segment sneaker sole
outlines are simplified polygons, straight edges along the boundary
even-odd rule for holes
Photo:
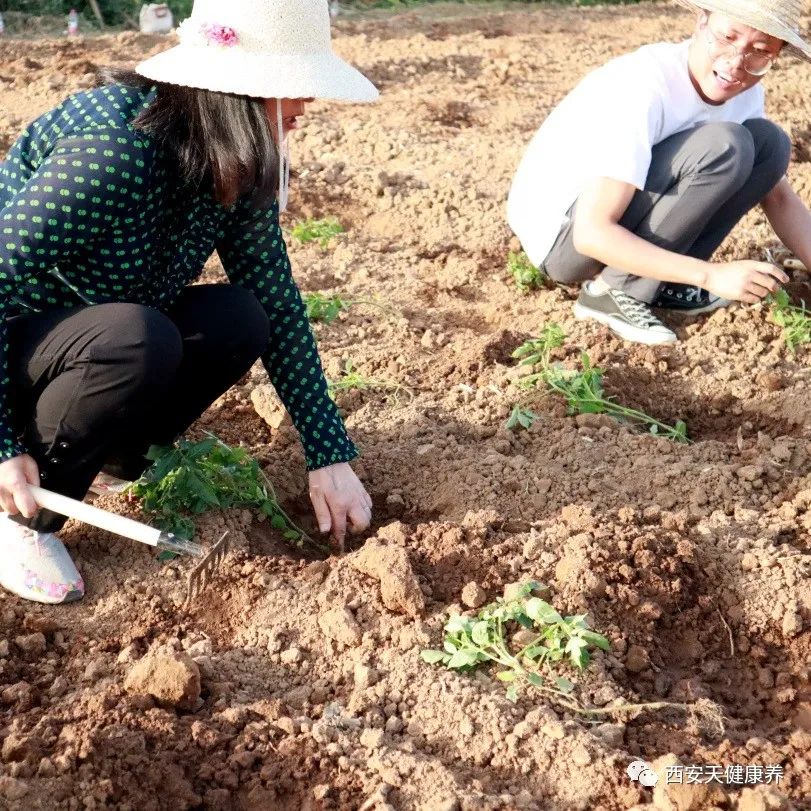
[[[594,320],[605,325],[625,340],[648,345],[659,345],[677,342],[679,338],[671,330],[665,333],[642,329],[631,325],[613,315],[592,309],[576,301],[574,308],[574,315],[579,320]]]

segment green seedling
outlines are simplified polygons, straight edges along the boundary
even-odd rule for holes
[[[771,317],[777,325],[783,328],[783,338],[790,352],[796,352],[797,347],[811,342],[811,318],[804,301],[797,305],[792,304],[788,293],[783,288],[769,296],[768,300],[771,305]]]
[[[317,241],[322,249],[326,248],[332,238],[339,234],[344,233],[345,229],[335,218],[315,219],[309,218],[299,222],[292,228],[292,236],[302,244],[306,244],[310,242]]]
[[[527,293],[535,289],[540,289],[544,287],[547,280],[546,275],[538,268],[533,265],[524,252],[510,252],[508,256],[507,265],[507,271],[511,275],[518,290],[523,293]]]
[[[388,313],[392,311],[391,307],[376,300],[364,298],[350,299],[338,294],[327,296],[321,293],[307,293],[303,297],[309,321],[331,323],[343,312],[354,306],[363,304],[375,307]]]
[[[610,651],[610,643],[605,637],[589,628],[584,614],[564,616],[551,604],[533,595],[543,587],[533,580],[522,584],[510,599],[502,597],[484,607],[476,617],[454,616],[444,625],[443,648],[422,650],[421,659],[430,664],[439,664],[461,673],[470,673],[482,665],[493,664],[499,667],[495,676],[507,685],[506,698],[515,702],[522,690],[533,690],[578,714],[594,718],[670,708],[689,712],[717,733],[724,734],[723,717],[716,705],[703,699],[691,705],[671,702],[621,703],[605,707],[585,707],[574,696],[576,684],[565,675],[584,671],[588,667],[595,649]]]
[[[513,357],[520,359],[520,365],[539,367],[538,371],[523,378],[520,384],[525,387],[533,387],[544,384],[552,391],[564,397],[570,414],[600,413],[646,426],[650,433],[680,442],[688,442],[686,422],[679,420],[672,426],[662,422],[639,410],[623,406],[605,395],[603,384],[603,370],[592,365],[587,352],[581,352],[581,370],[568,369],[559,364],[552,364],[549,359],[552,349],[562,345],[565,335],[557,324],[546,324],[540,338],[528,341],[513,352]]]
[[[328,390],[333,399],[336,393],[355,390],[359,391],[368,390],[391,390],[396,400],[401,392],[406,392],[411,395],[411,391],[406,387],[395,381],[366,377],[356,369],[352,360],[348,358],[341,372],[341,377],[334,381],[328,381]]]
[[[661,422],[639,410],[620,405],[604,395],[603,384],[603,369],[592,366],[588,354],[584,352],[581,355],[581,371],[575,371],[556,366],[550,367],[546,380],[548,386],[566,399],[569,413],[573,414],[596,413],[603,413],[621,420],[626,420],[647,426],[649,433],[680,442],[688,442],[686,422],[679,420],[672,426]]]
[[[529,388],[545,381],[546,370],[550,369],[550,357],[553,350],[563,345],[565,338],[565,333],[558,324],[551,322],[544,325],[540,338],[532,339],[525,342],[512,353],[512,357],[518,359],[520,366],[540,367],[540,371],[522,378],[521,383],[523,387]]]
[[[279,505],[272,484],[261,469],[258,463],[245,449],[229,446],[210,434],[206,439],[194,442],[182,439],[172,446],[152,446],[146,456],[154,463],[129,489],[130,494],[141,500],[141,509],[157,527],[187,539],[193,538],[195,527],[192,517],[212,510],[252,506],[268,517],[272,527],[280,532],[284,540],[299,548],[307,543],[320,548],[305,532],[296,526]]]
[[[321,322],[330,323],[334,321],[342,311],[347,310],[355,303],[336,294],[328,297],[320,293],[310,293],[304,295],[303,298],[309,320],[315,322]]]
[[[569,695],[575,684],[561,673],[564,663],[582,672],[591,659],[591,651],[596,647],[607,651],[611,648],[607,639],[589,628],[584,615],[563,616],[549,603],[531,594],[540,586],[532,580],[522,585],[516,596],[509,600],[501,598],[482,609],[475,619],[458,616],[453,616],[444,627],[443,650],[424,650],[421,655],[428,663],[441,663],[450,669],[467,672],[486,662],[496,663],[503,668],[496,673],[497,678],[508,684],[507,697],[515,702],[521,689],[530,686],[559,697]],[[529,639],[518,647],[508,637],[521,628],[530,631]]]
[[[538,417],[533,411],[524,408],[517,404],[513,408],[511,413],[505,424],[507,429],[513,430],[519,427],[525,429],[529,429]]]

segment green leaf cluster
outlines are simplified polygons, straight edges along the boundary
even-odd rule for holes
[[[574,370],[550,362],[551,351],[564,343],[565,335],[557,323],[546,324],[540,338],[529,340],[516,349],[512,356],[520,360],[519,365],[527,365],[539,370],[522,378],[520,385],[526,387],[545,386],[565,399],[569,414],[599,413],[644,425],[651,434],[682,442],[688,442],[687,425],[682,419],[671,425],[664,423],[639,410],[623,406],[605,395],[603,384],[603,369],[592,365],[588,353],[582,352],[580,358],[581,369]]]
[[[536,420],[538,416],[532,410],[523,408],[520,404],[515,404],[508,419],[505,424],[507,429],[513,430],[519,427],[525,429],[529,429]]]
[[[303,298],[306,308],[307,315],[310,321],[315,322],[332,323],[342,311],[347,310],[352,306],[353,302],[344,298],[338,294],[331,296],[326,296],[318,292],[314,293],[305,294]]]
[[[293,523],[279,505],[271,484],[254,458],[243,448],[229,446],[212,435],[200,441],[180,440],[172,446],[152,446],[146,456],[154,463],[128,490],[141,501],[141,508],[155,525],[180,537],[190,539],[194,536],[195,526],[191,517],[216,509],[222,510],[237,507],[256,507],[268,518],[272,527],[280,532],[285,540],[299,547],[312,540]]]
[[[337,393],[354,390],[391,390],[396,400],[400,392],[404,391],[410,394],[413,394],[407,387],[395,381],[367,377],[356,369],[354,363],[351,359],[347,359],[341,371],[341,376],[336,380],[328,380],[328,391],[333,400]]]
[[[792,304],[788,292],[782,288],[768,297],[768,301],[771,305],[771,317],[777,325],[783,328],[783,338],[789,350],[794,353],[797,347],[811,342],[811,318],[804,301],[797,305]]]
[[[507,271],[511,275],[516,286],[521,293],[527,293],[535,289],[539,289],[545,286],[547,279],[546,275],[538,268],[533,265],[524,252],[509,252],[507,262]]]
[[[557,696],[565,696],[573,690],[575,684],[561,673],[561,667],[567,665],[581,671],[589,665],[593,648],[611,650],[607,639],[589,628],[585,614],[563,616],[549,603],[534,595],[541,585],[529,580],[509,599],[499,598],[482,609],[475,618],[452,616],[444,627],[443,648],[421,651],[422,659],[431,664],[441,664],[452,670],[468,672],[485,663],[494,662],[503,668],[496,673],[497,678],[508,684],[507,697],[515,701],[522,687],[527,685]],[[513,633],[521,628],[531,631],[530,640],[519,648],[509,640]]]
[[[318,219],[308,218],[297,223],[292,229],[292,236],[302,244],[306,244],[310,242],[317,241],[322,249],[327,247],[331,239],[337,235],[346,232],[343,227],[335,218],[331,218]]]

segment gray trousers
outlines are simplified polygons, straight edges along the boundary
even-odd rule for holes
[[[636,192],[619,222],[623,226],[645,240],[673,252],[707,260],[744,215],[764,198],[786,173],[792,144],[784,131],[767,119],[752,119],[740,124],[722,122],[705,124],[669,137],[655,146],[645,188]],[[662,281],[628,274],[576,252],[572,236],[577,203],[569,210],[569,218],[541,267],[551,279],[564,284],[578,283],[599,275],[611,288],[623,291],[641,301],[653,303]]]

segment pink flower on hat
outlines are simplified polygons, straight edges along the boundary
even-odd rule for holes
[[[223,47],[232,47],[238,44],[239,37],[236,31],[231,27],[214,23],[204,23],[200,29],[202,34],[208,43]]]

